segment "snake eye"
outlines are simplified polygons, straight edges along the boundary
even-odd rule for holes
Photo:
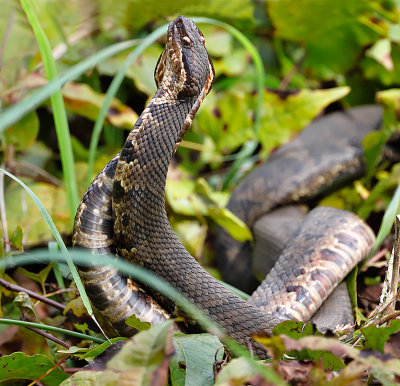
[[[182,42],[186,45],[190,45],[191,43],[191,39],[189,37],[185,36],[182,38]]]

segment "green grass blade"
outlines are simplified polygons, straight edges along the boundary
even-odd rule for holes
[[[106,340],[100,338],[77,332],[43,324],[24,321],[4,318],[0,318],[0,324],[15,325],[26,327],[31,327],[39,329],[44,330],[55,332],[61,334],[69,335],[77,338],[82,339],[90,340],[96,343],[104,343]]]
[[[69,131],[68,121],[60,88],[50,98],[59,146],[62,166],[70,211],[71,223],[75,216],[75,212],[80,200],[79,200],[77,183],[74,166],[74,161]],[[45,70],[47,79],[51,80],[57,78],[57,71],[50,44],[44,31],[41,26],[39,21],[34,11],[35,1],[21,0],[21,4],[37,39]]]
[[[65,289],[66,287],[59,267],[59,263],[55,263],[53,267],[54,276],[55,276],[57,283],[60,288]],[[58,244],[55,242],[53,241],[48,243],[48,248],[50,253],[55,252],[56,252],[58,248]],[[64,296],[67,294],[63,294]]]
[[[105,119],[113,99],[115,96],[125,76],[126,71],[132,63],[148,46],[152,44],[165,33],[168,25],[166,24],[155,30],[149,35],[130,53],[120,69],[112,81],[109,87],[95,123],[90,143],[88,165],[88,177],[87,184],[89,185],[92,179],[93,169],[96,153],[98,143]]]
[[[17,122],[27,114],[32,111],[45,101],[55,92],[68,82],[77,78],[100,62],[104,61],[106,59],[137,45],[138,40],[128,40],[130,41],[120,42],[112,45],[99,51],[95,54],[73,66],[66,71],[57,78],[50,81],[47,85],[42,87],[34,93],[20,102],[9,107],[0,113],[0,134],[4,132],[8,127]]]
[[[44,219],[48,225],[53,235],[56,240],[64,258],[67,263],[82,299],[83,302],[89,315],[93,316],[93,311],[85,290],[76,268],[63,241],[61,236],[51,217],[42,203],[29,187],[16,177],[8,172],[1,168],[0,167],[0,172],[4,173],[15,181],[23,187],[31,197],[37,206],[41,213]]]
[[[265,73],[263,63],[261,57],[253,43],[242,33],[234,27],[226,23],[209,18],[200,17],[192,19],[197,23],[208,23],[225,29],[233,35],[243,46],[247,50],[251,56],[256,69],[257,77],[256,83],[257,91],[257,98],[255,116],[253,128],[255,140],[247,142],[236,156],[236,158],[223,183],[223,189],[226,189],[240,167],[247,158],[253,154],[258,144],[257,140],[258,136],[263,99],[265,77]]]
[[[396,216],[400,211],[400,180],[398,185],[392,198],[384,214],[380,228],[378,232],[375,244],[370,256],[374,255],[383,241],[387,236],[391,230]]]

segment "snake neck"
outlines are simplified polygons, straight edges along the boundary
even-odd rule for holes
[[[167,220],[165,209],[165,183],[170,161],[183,135],[183,131],[187,129],[187,120],[198,98],[179,100],[170,99],[161,87],[143,112],[128,136],[120,155],[114,179],[113,198],[113,211],[115,235],[115,243],[119,248],[119,253],[124,257],[139,264],[149,267],[143,256],[136,258],[143,250],[147,250],[150,235],[155,237],[150,243],[159,244],[160,240],[157,236],[160,223],[154,222],[156,218]]]

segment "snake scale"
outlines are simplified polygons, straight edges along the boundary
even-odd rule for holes
[[[354,214],[336,209],[320,207],[312,211],[283,253],[275,268],[248,301],[242,300],[207,273],[179,242],[169,223],[165,208],[165,184],[169,163],[203,100],[211,88],[214,77],[213,66],[206,49],[203,35],[191,19],[180,16],[169,25],[166,46],[159,59],[155,72],[157,91],[128,136],[121,152],[108,163],[91,184],[83,198],[76,215],[73,234],[73,244],[100,254],[115,253],[132,262],[151,270],[169,282],[224,328],[226,332],[244,345],[253,344],[258,354],[263,355],[263,351],[251,338],[252,334],[260,331],[269,334],[274,326],[285,319],[308,320],[335,287],[359,261],[367,255],[374,241],[374,234],[367,225]],[[80,267],[80,273],[92,303],[119,335],[131,335],[135,330],[125,324],[125,320],[134,313],[142,320],[158,323],[168,316],[130,280],[123,277],[112,267]],[[167,303],[161,305],[173,312],[174,306]]]

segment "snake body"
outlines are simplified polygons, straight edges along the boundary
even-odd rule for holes
[[[378,129],[382,121],[382,110],[380,106],[373,105],[353,108],[345,112],[335,112],[315,121],[292,140],[278,149],[266,162],[258,167],[239,183],[230,198],[227,207],[252,228],[261,217],[275,208],[300,203],[306,203],[362,176],[365,172],[364,153],[361,140],[368,134]],[[231,238],[225,230],[219,229],[217,237],[217,260],[224,280],[251,294],[258,284],[252,270],[252,251],[249,243],[240,243]]]
[[[151,270],[169,282],[224,328],[229,335],[246,345],[251,341],[251,334],[262,331],[269,335],[273,327],[283,319],[290,318],[306,320],[356,263],[366,256],[375,238],[369,227],[353,214],[331,208],[318,208],[313,211],[283,255],[279,264],[285,266],[285,274],[276,272],[266,279],[248,303],[235,295],[206,272],[185,249],[175,235],[169,223],[165,209],[165,183],[169,162],[204,98],[210,90],[214,75],[212,64],[205,47],[203,35],[191,20],[180,15],[168,28],[166,47],[160,57],[155,73],[158,90],[128,136],[122,151],[103,169],[90,186],[80,205],[76,216],[73,237],[73,245],[89,248],[96,253],[116,253],[128,260]],[[110,267],[80,269],[80,271],[91,300],[118,333],[128,335],[134,331],[123,323],[135,311],[134,307],[145,308],[143,318],[162,320],[165,316],[157,307],[137,306],[140,291]],[[299,265],[288,264],[293,252]],[[305,246],[304,252],[297,254],[300,244]],[[168,302],[165,307],[174,310]]]

